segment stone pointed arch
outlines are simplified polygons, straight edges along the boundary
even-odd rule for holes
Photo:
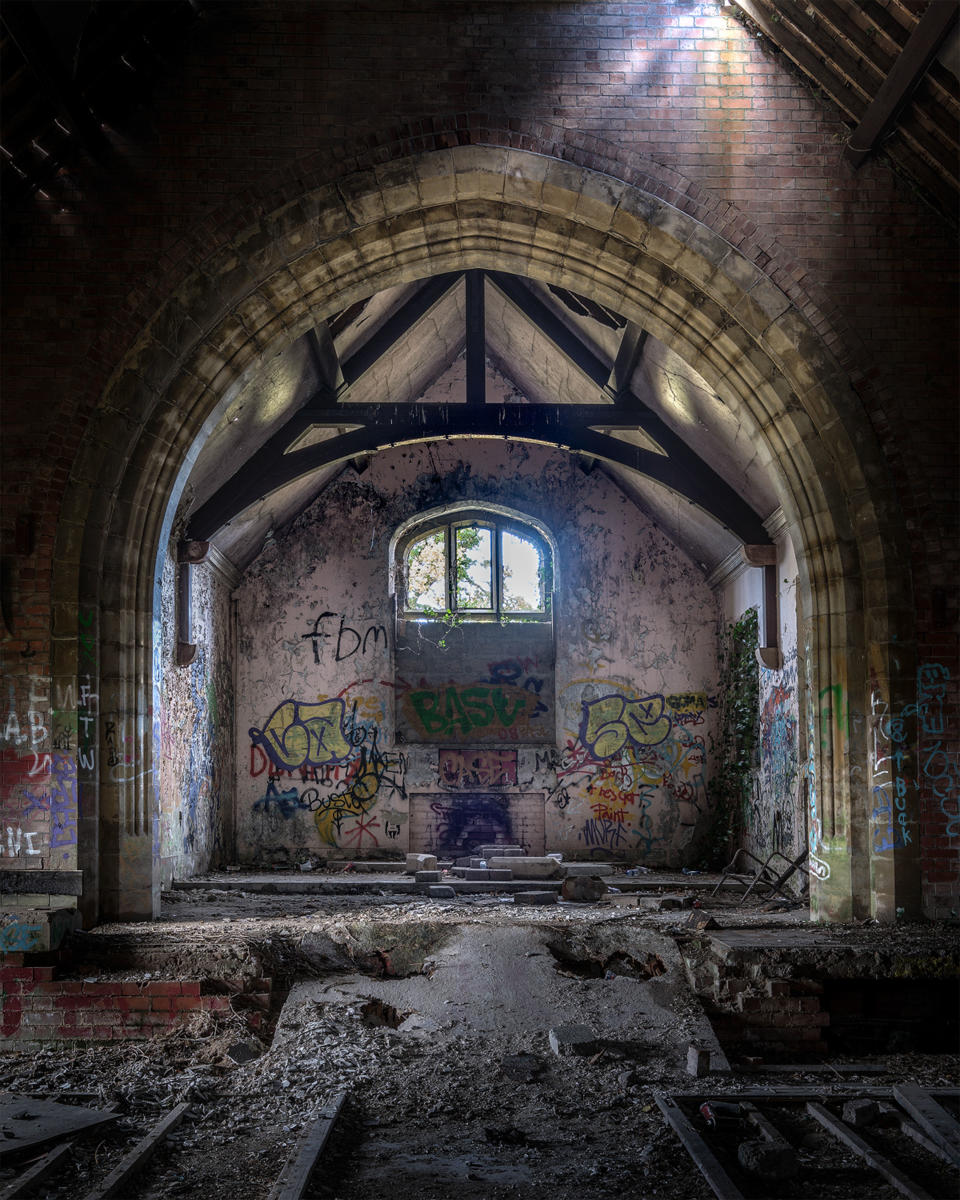
[[[196,447],[236,390],[262,360],[338,309],[389,286],[442,272],[479,267],[517,273],[591,297],[648,330],[699,371],[754,435],[759,455],[776,485],[801,568],[806,684],[807,799],[811,850],[821,878],[814,887],[813,912],[832,919],[865,914],[868,895],[875,915],[892,917],[895,905],[915,912],[919,894],[916,846],[871,860],[868,802],[871,766],[867,721],[844,721],[820,700],[840,688],[847,710],[869,715],[871,693],[902,705],[911,688],[913,631],[896,506],[881,454],[860,401],[828,347],[827,326],[810,303],[788,297],[773,281],[777,263],[761,269],[710,227],[659,197],[611,176],[540,154],[497,146],[467,145],[405,157],[349,174],[266,213],[210,253],[162,303],[115,371],[85,432],[64,505],[56,572],[58,677],[74,677],[89,664],[97,680],[99,715],[127,723],[135,760],[118,778],[101,763],[81,773],[80,862],[96,886],[101,916],[147,916],[156,908],[157,874],[151,864],[156,807],[151,782],[151,632],[155,562]],[[77,663],[77,612],[96,619],[98,662]]]

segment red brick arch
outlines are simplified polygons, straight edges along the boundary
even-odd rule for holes
[[[127,780],[86,779],[85,796],[98,796],[98,807],[81,818],[81,862],[92,878],[99,868],[100,911],[106,916],[147,914],[155,901],[157,878],[150,864],[154,798],[150,772],[151,632],[155,563],[169,531],[168,520],[206,429],[267,352],[274,353],[333,312],[388,286],[445,271],[478,267],[515,272],[588,295],[649,330],[701,373],[752,433],[782,502],[800,563],[811,697],[838,683],[865,705],[870,671],[892,699],[909,684],[911,663],[903,650],[894,672],[887,647],[913,645],[911,620],[900,596],[904,545],[879,448],[851,379],[856,351],[851,341],[802,290],[794,272],[742,217],[676,174],[648,163],[621,163],[609,146],[572,133],[551,141],[550,131],[496,130],[473,118],[455,128],[403,132],[359,156],[345,153],[335,180],[318,164],[303,163],[268,194],[242,197],[206,222],[178,247],[168,272],[156,280],[136,315],[141,331],[116,368],[81,444],[65,506],[54,593],[78,601],[98,619],[100,709],[136,719],[136,768]],[[831,874],[817,890],[817,907],[825,916],[848,917],[869,892],[866,793],[852,784],[870,770],[865,728],[830,747],[811,736],[811,797],[824,833],[817,851]],[[911,906],[917,895],[915,864],[901,855],[883,886],[884,903]],[[70,637],[69,603],[63,615],[55,674],[76,677],[76,641]],[[129,437],[121,453],[105,454],[106,416],[120,417]]]

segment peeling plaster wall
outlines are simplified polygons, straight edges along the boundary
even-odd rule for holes
[[[187,667],[176,666],[177,631],[175,546],[171,546],[163,567],[160,620],[155,625],[155,695],[154,728],[155,779],[159,805],[159,853],[163,886],[175,878],[185,878],[231,861],[233,854],[233,794],[235,761],[230,580],[209,561],[192,567],[193,642],[198,646],[195,660]]]
[[[778,621],[781,668],[772,670],[758,665],[759,702],[756,770],[753,774],[751,799],[740,815],[741,845],[762,860],[775,850],[792,859],[802,852],[805,842],[806,780],[800,724],[798,673],[797,605],[798,566],[790,538],[782,533],[777,539]],[[746,569],[726,581],[721,596],[725,625],[737,621],[751,607],[756,607],[763,623],[763,572],[761,568]]]
[[[398,448],[378,454],[361,476],[348,467],[302,515],[267,542],[238,587],[237,776],[237,847],[240,862],[296,863],[318,856],[376,856],[425,848],[411,843],[410,824],[447,846],[468,849],[471,840],[518,839],[532,852],[557,849],[566,854],[675,864],[690,860],[705,811],[715,710],[717,602],[698,569],[598,469],[587,475],[572,457],[543,447],[475,440]],[[544,743],[468,736],[457,744],[396,743],[397,707],[419,680],[395,674],[389,543],[397,527],[420,512],[462,502],[503,505],[543,523],[556,540],[555,733]],[[482,664],[450,647],[450,683],[495,689],[509,676],[513,686],[532,688],[549,673],[537,653],[518,654],[512,630],[503,630],[506,655]],[[542,825],[531,807],[534,794],[542,808]]]

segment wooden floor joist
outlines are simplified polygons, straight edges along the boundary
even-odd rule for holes
[[[185,1102],[179,1105],[156,1124],[153,1128],[123,1159],[104,1181],[86,1196],[84,1200],[108,1200],[113,1197],[121,1197],[129,1195],[129,1191],[122,1191],[128,1181],[141,1170],[168,1134],[180,1124],[189,1107],[189,1103]]]
[[[852,1150],[881,1175],[894,1187],[910,1200],[935,1200],[928,1192],[906,1176],[887,1159],[876,1151],[863,1138],[820,1103],[811,1101],[806,1106],[808,1112],[830,1133]]]
[[[960,1125],[931,1095],[929,1091],[915,1084],[904,1084],[893,1087],[893,1098],[913,1117],[930,1138],[941,1147],[953,1165],[960,1167]]]
[[[673,1098],[669,1096],[658,1095],[655,1100],[665,1119],[674,1130],[714,1193],[718,1200],[744,1200],[743,1195],[723,1168],[712,1151]]]
[[[270,1200],[301,1200],[313,1172],[331,1134],[346,1099],[346,1093],[339,1093],[317,1116],[302,1135],[270,1194]]]

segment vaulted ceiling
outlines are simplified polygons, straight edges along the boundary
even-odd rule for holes
[[[584,297],[513,276],[472,270],[391,288],[341,312],[269,360],[235,397],[199,454],[180,511],[189,538],[213,542],[241,567],[257,553],[267,532],[300,512],[347,463],[360,468],[371,453],[398,442],[450,437],[505,436],[563,445],[579,455],[586,469],[603,469],[707,571],[743,542],[768,541],[764,523],[778,503],[747,432],[700,377],[656,339]],[[155,81],[175,70],[179,48],[201,34],[215,44],[219,25],[231,19],[231,5],[189,0],[115,0],[108,4],[70,0],[5,0],[0,15],[4,107],[0,162],[6,212],[42,193],[67,208],[82,191],[85,174],[123,170],[115,131],[134,141],[149,129]],[[787,57],[819,96],[837,105],[851,132],[843,152],[854,165],[882,151],[943,216],[956,219],[958,183],[957,5],[941,0],[724,0],[724,8],[746,23],[771,51]]]
[[[621,317],[586,298],[513,275],[473,270],[438,276],[385,291],[337,315],[276,356],[234,398],[198,455],[181,510],[189,540],[211,541],[240,567],[257,553],[266,534],[298,514],[346,464],[361,469],[369,455],[389,445],[440,438],[511,438],[558,445],[578,454],[585,469],[604,469],[703,569],[711,569],[741,543],[760,544],[770,541],[763,524],[778,504],[747,433],[706,383],[661,343]]]

